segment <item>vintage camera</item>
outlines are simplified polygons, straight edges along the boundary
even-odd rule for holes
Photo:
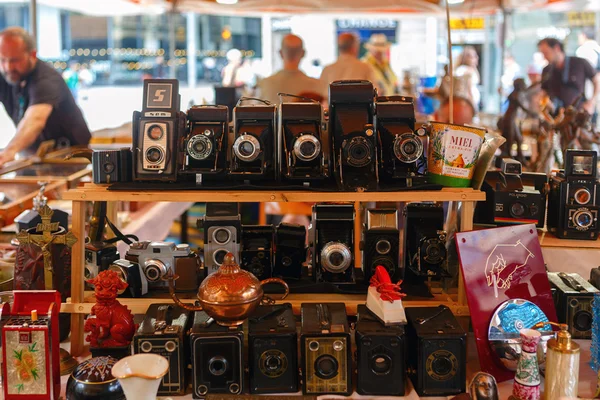
[[[286,278],[301,279],[303,265],[306,261],[307,257],[306,238],[306,227],[302,225],[296,224],[281,223],[276,227],[275,236],[275,263],[273,267],[273,275],[279,277]]]
[[[444,223],[444,215],[442,206],[431,203],[408,203],[403,212],[404,216],[405,238],[404,242],[405,264],[405,272],[407,266],[412,274],[418,277],[441,277],[448,276],[447,267],[446,234],[443,227]]]
[[[182,156],[181,173],[196,174],[196,183],[202,183],[202,176],[218,174],[226,171],[227,165],[227,156],[229,125],[228,107],[219,105],[210,105],[206,106],[194,106],[187,111],[187,133],[182,142],[180,152]]]
[[[109,244],[108,245],[102,242],[90,243],[86,243],[85,248],[85,266],[84,275],[86,280],[91,279],[97,276],[99,272],[103,271],[108,269],[112,262],[120,258],[116,246]]]
[[[376,267],[380,265],[386,268],[393,282],[400,280],[403,276],[399,261],[400,253],[399,241],[400,233],[398,227],[398,214],[396,209],[367,209],[366,222],[363,232],[363,237],[362,244],[364,281],[368,282],[375,271]]]
[[[322,129],[322,118],[323,112],[321,104],[317,102],[282,102],[279,109],[279,136],[281,143],[281,150],[279,154],[282,158],[279,162],[283,178],[294,181],[300,181],[308,183],[325,179],[328,173],[327,166],[325,136]]]
[[[287,303],[279,305],[259,306],[249,320],[248,348],[249,352],[249,372],[250,390],[251,394],[268,393],[283,393],[290,392],[294,393],[298,391],[298,356],[296,326],[291,304]]]
[[[260,280],[266,279],[272,277],[273,259],[273,238],[274,232],[272,224],[263,226],[257,225],[243,225],[242,230],[241,246],[242,245],[240,266],[244,269],[250,272]]]
[[[367,81],[335,81],[330,84],[329,91],[330,106],[329,113],[329,136],[332,143],[332,157],[334,171],[339,184],[345,190],[367,189],[372,190],[376,189],[378,182],[377,157],[377,141],[374,126],[374,92],[373,85]]]
[[[450,396],[465,392],[466,386],[466,334],[448,307],[441,311],[441,307],[410,307],[405,309],[408,322],[406,334],[408,353],[408,375],[412,382],[415,389],[420,396]]]
[[[226,254],[230,252],[235,256],[235,260],[239,263],[240,255],[241,219],[239,212],[238,203],[207,203],[206,208],[206,216],[197,221],[197,227],[204,230],[204,264],[208,274],[215,272],[220,268]]]
[[[140,354],[149,353],[161,355],[169,361],[169,368],[167,374],[163,377],[158,390],[158,395],[166,396],[171,395],[184,395],[187,388],[188,380],[188,364],[189,344],[187,334],[191,321],[191,312],[171,303],[172,304],[150,304],[144,319],[133,338],[132,346],[134,354]]]
[[[324,204],[315,204],[312,211],[311,238],[313,277],[318,282],[327,282],[339,284],[355,283],[354,269],[354,223],[355,213],[353,204],[338,204],[334,205]]]
[[[93,183],[100,183],[129,182],[132,180],[132,153],[130,148],[123,148],[118,150],[109,150],[93,151],[92,157]]]
[[[358,305],[358,320],[355,334],[357,370],[357,393],[364,395],[377,395],[403,396],[405,392],[405,347],[404,326],[391,326],[387,327],[383,324],[369,311],[365,305]]]
[[[597,156],[594,150],[567,150],[565,156],[565,169],[550,178],[550,191],[548,197],[548,211],[547,222],[548,230],[560,238],[596,240],[600,231],[598,220],[600,201],[599,184],[597,178]]]
[[[244,336],[241,326],[233,328],[218,325],[204,312],[195,312],[193,325],[190,332],[192,376],[192,394],[194,399],[202,399],[208,394],[242,394],[244,377]]]
[[[305,395],[334,394],[350,395],[353,391],[352,378],[351,340],[345,307],[344,303],[308,304],[304,302],[301,306],[301,336],[300,340],[303,377],[302,390]]]
[[[190,249],[188,244],[176,244],[172,242],[153,241],[140,241],[132,244],[126,254],[126,259],[139,264],[150,287],[168,287],[168,282],[162,279],[170,271],[174,274],[179,276],[179,279],[175,281],[175,288],[179,291],[196,291],[201,281],[200,270],[200,263],[198,255]]]
[[[265,101],[264,104],[242,105],[238,103],[233,112],[234,134],[230,157],[230,174],[234,179],[243,180],[260,180],[273,181],[278,178],[277,152],[278,144],[276,126],[276,106]]]
[[[139,264],[125,259],[114,260],[109,267],[109,269],[117,272],[122,280],[128,284],[127,288],[119,292],[118,295],[124,297],[138,298],[143,296],[148,293],[148,282]]]
[[[411,186],[424,183],[424,177],[426,170],[426,162],[424,151],[425,130],[415,130],[414,98],[401,96],[390,96],[388,97],[377,97],[375,105],[376,109],[375,124],[378,139],[379,163],[379,179],[388,182],[397,182],[407,186]]]
[[[173,79],[152,79],[144,81],[143,103],[142,112],[134,112],[132,129],[133,137],[133,181],[177,181],[177,152],[180,136],[185,133],[186,115],[180,111],[180,98],[178,90],[178,81]]]
[[[543,228],[545,224],[546,206],[546,195],[547,175],[543,173],[523,173],[520,162],[505,157],[501,163],[501,169],[497,171],[487,171],[482,189],[486,194],[486,202],[477,202],[474,218],[474,222],[482,224],[508,225],[521,224],[536,224],[538,228]]]
[[[578,274],[574,273],[559,273],[549,272],[548,277],[551,287],[556,288],[554,297],[555,307],[557,312],[558,322],[568,324],[570,333],[574,339],[591,339],[592,333],[592,302],[594,298],[594,294],[600,291]]]

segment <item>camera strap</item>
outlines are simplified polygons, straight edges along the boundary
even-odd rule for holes
[[[115,235],[115,237],[107,239],[103,241],[108,244],[113,244],[119,241],[123,241],[125,243],[129,245],[133,244],[134,241],[138,243],[139,239],[136,235],[130,234],[124,235],[108,218],[104,218],[106,219],[106,223]]]

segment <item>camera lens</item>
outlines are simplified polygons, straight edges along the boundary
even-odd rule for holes
[[[265,367],[266,370],[270,372],[275,372],[279,370],[282,366],[283,362],[279,356],[272,355],[267,357],[264,363]]]
[[[433,360],[432,365],[432,371],[437,375],[443,377],[449,375],[452,370],[452,362],[449,358],[445,356],[440,356],[442,357],[437,357]]]
[[[363,167],[369,164],[371,161],[372,146],[370,144],[365,138],[361,137],[353,137],[350,141],[345,152],[348,164],[354,167]]]
[[[160,280],[162,276],[166,275],[167,271],[167,266],[160,260],[146,260],[145,266],[144,273],[148,281],[152,282],[156,282]]]
[[[229,230],[224,228],[219,228],[214,231],[213,235],[213,239],[216,243],[221,244],[225,244],[229,242],[231,237],[231,234]]]
[[[292,261],[291,257],[287,256],[283,256],[281,261],[283,265],[283,266],[288,267],[292,265]]]
[[[227,250],[221,249],[219,250],[217,250],[214,254],[214,260],[216,264],[220,266],[223,263],[224,259],[224,258],[228,252]]]
[[[377,253],[381,254],[385,254],[389,253],[391,249],[391,245],[389,241],[388,240],[382,239],[383,240],[379,240],[376,244],[376,249]]]
[[[579,188],[574,194],[574,199],[577,204],[584,205],[589,204],[589,203],[591,199],[591,194],[587,188]]]
[[[212,143],[210,139],[205,136],[201,135],[196,135],[189,140],[187,147],[187,151],[190,156],[191,157],[196,160],[204,160],[210,156],[212,152]]]
[[[103,171],[108,174],[112,173],[114,171],[115,167],[114,163],[112,162],[105,162],[103,165]]]
[[[395,155],[397,159],[404,163],[412,163],[418,160],[422,156],[423,152],[423,145],[421,141],[417,136],[412,133],[404,133],[404,134],[397,136],[394,142],[393,150]]]
[[[145,341],[141,343],[140,347],[141,351],[145,353],[148,353],[153,350],[152,349],[153,347],[151,342]]]
[[[234,153],[236,157],[243,161],[248,162],[255,161],[253,160],[257,159],[261,149],[260,144],[257,138],[251,135],[247,134],[243,134],[238,137],[234,143],[233,147]]]
[[[389,257],[379,257],[374,259],[371,265],[371,273],[374,274],[377,266],[383,266],[387,271],[391,278],[395,275],[396,267],[395,263]]]
[[[378,375],[383,375],[387,374],[391,371],[392,367],[392,362],[391,358],[387,355],[376,355],[371,358],[370,365],[372,372]]]
[[[228,362],[224,357],[220,356],[214,356],[216,357],[212,357],[209,361],[209,371],[212,375],[216,376],[220,376],[224,374],[226,371],[228,367]]]
[[[153,124],[148,128],[147,133],[148,137],[153,140],[159,140],[163,137],[164,133],[163,129],[160,125]]]
[[[164,153],[161,148],[155,147],[151,147],[146,150],[146,151],[145,155],[148,162],[153,164],[157,164],[161,162],[164,158]]]
[[[592,314],[588,311],[579,311],[574,314],[573,320],[573,327],[578,331],[589,331],[592,327]]]
[[[434,264],[440,264],[446,257],[446,251],[445,246],[440,240],[436,239],[429,239],[425,241],[423,248],[424,259],[427,263]]]
[[[525,207],[522,203],[518,202],[516,202],[512,204],[510,208],[510,215],[516,218],[521,217],[525,214]]]
[[[324,269],[332,273],[342,273],[351,265],[352,255],[349,248],[344,244],[337,242],[328,242],[323,248],[321,252],[321,264]]]
[[[87,267],[85,267],[84,271],[84,275],[85,279],[91,279],[93,278],[92,273],[92,271]]]
[[[315,373],[319,378],[324,379],[332,379],[337,375],[339,366],[338,361],[331,355],[326,354],[318,357],[315,361],[314,365]]]
[[[251,264],[248,269],[253,275],[257,277],[261,277],[264,273],[265,268],[264,267],[263,265],[257,262]]]
[[[574,213],[573,217],[573,221],[576,226],[581,228],[584,229],[588,229],[592,224],[594,220],[593,216],[589,210],[579,210]]]
[[[321,145],[318,139],[314,135],[310,134],[304,134],[298,137],[294,144],[294,153],[298,159],[308,162],[314,160],[319,154],[321,150]]]

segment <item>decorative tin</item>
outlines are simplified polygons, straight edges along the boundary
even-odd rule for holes
[[[429,182],[454,187],[469,187],[484,139],[485,130],[474,127],[433,122],[426,126],[430,136],[430,141],[428,151],[428,172]]]

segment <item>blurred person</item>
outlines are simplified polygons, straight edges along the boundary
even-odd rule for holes
[[[79,69],[75,61],[70,61],[66,69],[63,71],[62,76],[74,99],[77,103],[78,98],[79,82],[79,77],[78,73]]]
[[[527,74],[529,79],[530,86],[536,84],[541,83],[542,77],[542,72],[544,67],[548,64],[541,52],[534,52],[532,57],[532,61],[529,65],[527,70]]]
[[[471,85],[469,76],[463,76],[461,77],[454,77],[453,110],[452,114],[453,118],[453,123],[460,125],[469,124],[473,123],[475,117],[477,112],[473,97],[470,89]],[[449,101],[450,87],[450,81],[448,77],[445,83],[445,89],[439,91],[441,99],[441,104],[435,114],[435,120],[439,122],[450,123],[450,106]]]
[[[376,87],[377,81],[374,70],[370,65],[358,59],[360,48],[360,39],[355,33],[345,32],[338,35],[338,47],[339,55],[336,62],[325,67],[322,72],[320,78],[328,85],[332,82],[338,80],[366,80],[372,82]]]
[[[314,93],[326,98],[327,89],[324,84],[320,80],[309,77],[299,69],[300,62],[304,56],[305,52],[302,39],[294,34],[288,34],[282,39],[281,48],[279,53],[283,61],[283,69],[272,75],[258,82],[256,97],[269,101],[274,104],[279,104],[279,99],[278,92],[296,95],[303,93]],[[291,101],[291,99],[286,100]]]
[[[600,46],[594,38],[594,28],[585,28],[578,34],[578,42],[579,46],[576,51],[576,56],[583,59],[587,60],[594,69],[599,70],[600,68]]]
[[[82,100],[87,100],[88,96],[88,90],[94,82],[95,78],[94,73],[90,69],[87,64],[83,64],[79,70],[78,77],[80,83],[80,87],[82,95]]]
[[[240,72],[242,65],[243,56],[240,50],[234,48],[229,50],[226,54],[227,61],[228,61],[227,65],[223,68],[221,72],[222,80],[222,85],[225,87],[239,87],[244,86],[244,82],[240,78],[242,74]]]
[[[391,44],[389,43],[385,34],[373,34],[365,45],[368,53],[363,59],[372,69],[375,77],[373,83],[378,89],[378,95],[383,96],[388,96],[396,94],[398,91],[398,80],[389,63],[387,54]]]
[[[577,108],[580,105],[591,114],[594,114],[596,99],[600,91],[600,75],[585,59],[577,57],[566,56],[562,42],[554,38],[545,38],[538,42],[538,48],[548,62],[542,73],[542,88],[554,103],[555,109],[562,107],[567,107],[573,103]],[[585,84],[588,80],[592,82],[593,88],[592,94],[589,98],[585,96]]]
[[[19,27],[10,27],[0,32],[0,101],[17,127],[16,133],[4,150],[0,152],[0,166],[14,159],[17,153],[23,151],[34,152],[42,141],[52,139],[62,145],[88,145],[91,135],[81,111],[61,75],[48,64],[37,59],[37,52],[34,40],[25,30]]]
[[[481,99],[481,95],[478,87],[481,82],[480,76],[478,68],[479,57],[474,47],[470,46],[465,46],[462,52],[458,57],[454,73],[454,76],[459,77],[465,77],[470,83],[470,96],[473,100],[473,104],[475,108],[476,114],[479,110]]]
[[[512,92],[513,88],[513,83],[515,79],[521,77],[521,68],[514,58],[511,54],[506,54],[504,62],[503,74],[501,77],[501,86],[499,89],[500,95],[504,98],[508,96]]]

